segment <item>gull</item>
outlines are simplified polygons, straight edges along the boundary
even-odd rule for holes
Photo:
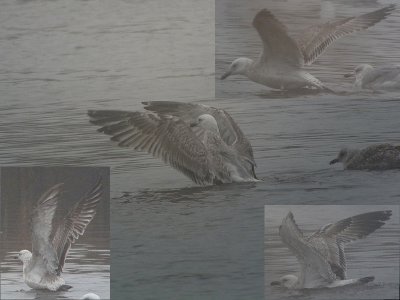
[[[164,101],[153,101],[149,102],[143,102],[145,109],[152,112],[136,112],[108,110],[92,110],[88,111],[91,123],[102,126],[98,131],[112,136],[111,140],[116,141],[120,147],[131,147],[137,150],[146,152],[162,160],[188,177],[196,183],[200,185],[258,181],[255,172],[255,164],[252,147],[250,143],[231,116],[224,110],[198,104]]]
[[[91,293],[87,293],[89,294],[86,294],[79,299],[83,300],[99,300],[101,299],[97,294]]]
[[[365,237],[384,225],[386,221],[390,218],[392,212],[388,210],[386,211],[377,211],[360,214],[337,222],[325,225],[309,236],[305,236],[298,227],[291,212],[283,219],[282,224],[279,228],[279,234],[284,244],[293,252],[300,264],[300,273],[299,277],[295,275],[286,275],[282,277],[277,281],[271,282],[271,285],[279,285],[291,289],[314,288],[331,288],[354,284],[363,284],[374,280],[373,276],[354,279],[347,279],[346,272],[346,261],[344,249],[345,244]]]
[[[353,149],[345,148],[341,149],[337,157],[330,162],[331,165],[339,162],[343,163],[345,169],[356,170],[368,169],[371,170],[377,170],[400,169],[400,146],[396,146],[389,144],[376,144],[360,150],[358,149]]]
[[[285,25],[280,22],[269,10],[265,9],[258,12],[253,20],[253,25],[257,31],[263,43],[263,51],[258,60],[254,61],[251,59],[243,57],[237,59],[232,62],[227,72],[222,75],[220,79],[224,79],[231,75],[237,74],[245,76],[254,82],[259,83],[274,89],[287,90],[308,87],[330,91],[322,82],[303,69],[303,66],[312,64],[325,49],[336,40],[347,35],[360,30],[369,28],[383,19],[395,9],[395,5],[390,5],[381,9],[355,17],[350,17],[310,27],[297,39],[292,38],[288,33]]]
[[[376,68],[368,64],[360,64],[355,68],[353,72],[344,75],[346,78],[355,76],[354,87],[359,90],[363,89],[380,90],[393,90],[400,89],[400,65],[396,65]]]
[[[62,271],[68,251],[73,243],[84,233],[87,226],[95,216],[96,212],[96,206],[101,198],[102,192],[102,182],[99,180],[92,190],[88,193],[78,202],[71,209],[62,220],[56,220],[54,217],[61,195],[63,185],[62,183],[55,185],[46,191],[39,199],[32,213],[32,253],[28,250],[21,250],[18,255],[23,264],[23,278],[25,283],[30,287],[34,289],[47,289],[51,291],[65,291],[72,287],[65,284],[65,280],[60,276]]]

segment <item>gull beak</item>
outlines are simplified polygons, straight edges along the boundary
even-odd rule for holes
[[[353,72],[351,73],[344,74],[345,79],[346,78],[353,77],[355,74]]]
[[[272,286],[278,286],[282,284],[278,281],[274,281],[269,284]]]
[[[332,165],[339,162],[339,161],[336,157],[336,159],[331,160],[329,164]]]
[[[190,122],[190,127],[194,127],[198,125],[198,123],[196,122],[192,122],[191,124]]]
[[[222,80],[223,80],[231,75],[231,71],[230,70],[226,72],[219,78]]]
[[[14,259],[18,259],[19,257],[18,256],[14,256]]]

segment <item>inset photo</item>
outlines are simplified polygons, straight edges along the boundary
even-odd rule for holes
[[[1,299],[110,299],[110,183],[109,168],[103,167],[2,167],[1,172],[1,246],[0,250],[1,264]]]
[[[299,299],[399,299],[399,206],[395,205],[266,205],[265,210],[264,260],[265,280],[265,299],[285,299],[290,296]]]

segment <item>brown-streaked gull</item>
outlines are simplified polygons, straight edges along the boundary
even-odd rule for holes
[[[88,111],[90,122],[101,127],[98,131],[112,136],[111,140],[116,141],[120,147],[131,147],[137,150],[146,152],[162,160],[188,177],[196,183],[200,185],[258,181],[255,172],[255,164],[252,147],[250,143],[232,117],[224,110],[198,104],[167,101],[153,101],[149,102],[143,102],[145,109],[152,112],[136,112],[108,110],[92,110]]]
[[[72,287],[65,284],[65,280],[60,276],[62,271],[68,251],[73,243],[85,232],[86,228],[96,214],[96,207],[102,196],[103,187],[100,178],[95,186],[78,202],[73,207],[61,221],[57,222],[54,217],[61,195],[63,184],[57,184],[45,192],[39,199],[35,208],[32,213],[32,253],[28,250],[21,250],[18,255],[23,264],[23,278],[25,283],[30,287],[34,289],[47,289],[52,291],[67,290]]]
[[[376,211],[361,214],[341,220],[335,223],[331,223],[324,226],[309,236],[304,235],[297,225],[291,212],[284,218],[279,229],[279,234],[283,243],[287,246],[296,257],[300,265],[300,276],[291,274],[283,276],[277,281],[271,282],[271,285],[283,286],[290,289],[315,288],[332,288],[355,284],[363,284],[374,280],[374,276],[352,279],[348,279],[346,275],[346,260],[344,248],[345,244],[360,239],[364,238],[378,229],[385,224],[385,221],[389,220],[392,214],[390,210],[384,211]]]
[[[227,72],[222,75],[220,79],[224,79],[231,75],[237,74],[245,76],[251,80],[274,89],[287,90],[308,87],[331,91],[321,81],[304,70],[302,66],[312,64],[323,51],[336,40],[342,37],[357,31],[369,28],[382,20],[395,9],[395,5],[390,5],[381,9],[355,17],[350,17],[307,28],[297,39],[293,38],[288,34],[286,26],[277,19],[269,10],[265,9],[258,12],[253,20],[253,25],[257,31],[263,43],[263,51],[258,60],[254,61],[251,59],[243,57],[237,59],[232,62]]]
[[[337,157],[329,162],[331,165],[339,162],[343,163],[345,169],[354,170],[379,170],[400,169],[400,146],[396,146],[389,144],[375,144],[377,145],[372,145],[363,149],[355,149],[345,148],[341,149]]]

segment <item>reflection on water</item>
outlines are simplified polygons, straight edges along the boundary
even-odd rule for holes
[[[59,167],[46,168],[40,167],[26,168],[4,167],[1,170],[1,245],[0,249],[1,267],[1,299],[78,299],[87,292],[95,292],[104,299],[110,299],[110,264],[109,235],[110,230],[109,221],[109,168]],[[68,285],[74,287],[67,292],[36,291],[28,287],[23,280],[22,263],[16,258],[20,250],[25,249],[32,250],[31,223],[31,214],[40,196],[49,188],[59,183],[64,183],[63,189],[52,224],[59,224],[69,210],[92,188],[100,177],[103,184],[103,195],[96,209],[97,213],[85,232],[71,248],[68,253],[62,275]]]
[[[334,206],[266,205],[265,210],[265,242],[264,246],[265,264],[265,299],[281,299],[285,297],[296,299],[398,299],[399,295],[399,244],[400,240],[399,233],[399,206],[377,205],[362,205],[354,206],[350,205]],[[306,236],[312,234],[324,225],[331,223],[359,214],[379,210],[392,210],[392,215],[385,225],[365,238],[345,245],[347,268],[347,278],[359,278],[369,276],[376,276],[372,284],[335,289],[321,289],[313,291],[288,291],[287,289],[270,285],[271,282],[287,274],[299,274],[300,267],[296,258],[281,240],[278,231],[284,217],[291,211],[300,229]]]

